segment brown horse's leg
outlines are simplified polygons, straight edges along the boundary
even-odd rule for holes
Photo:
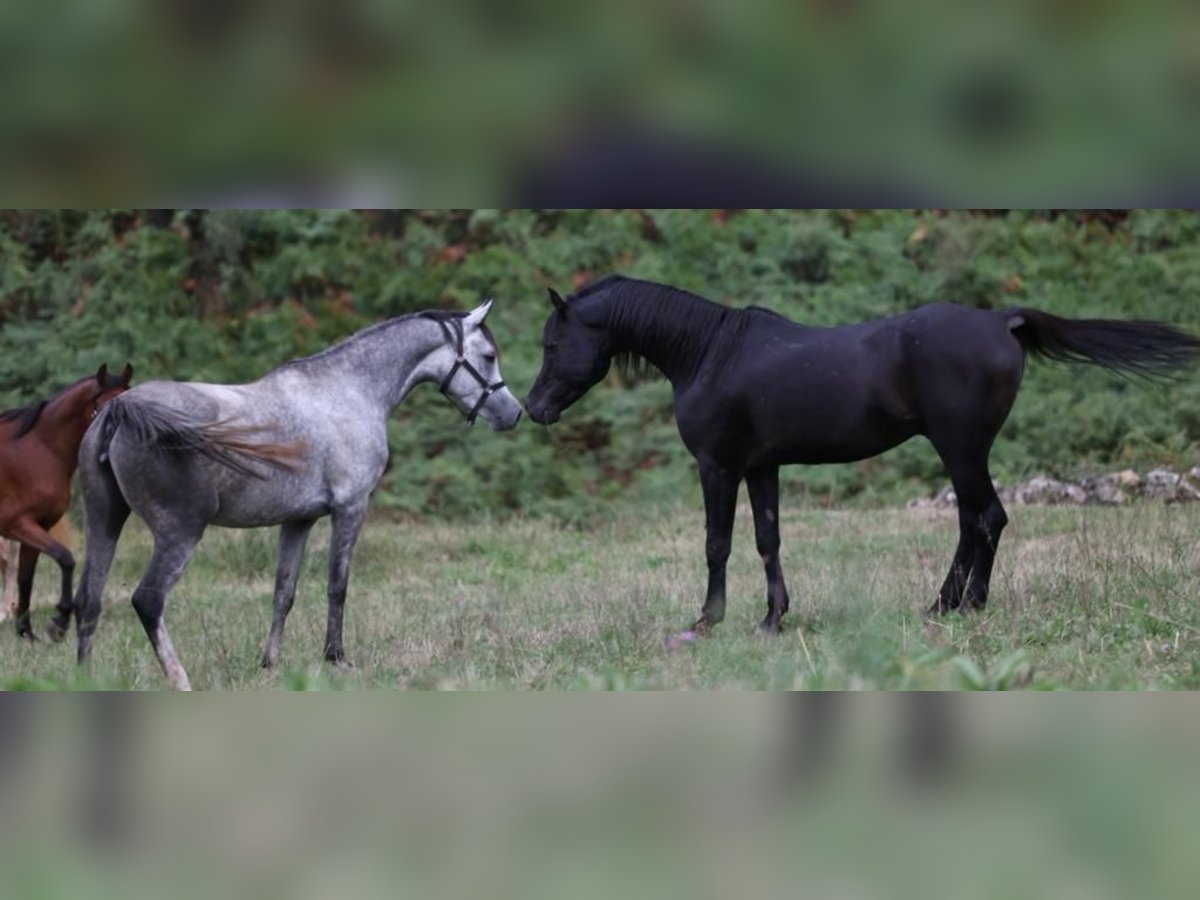
[[[71,561],[65,567],[60,561],[61,573],[60,598],[56,606],[56,612],[47,626],[47,635],[57,642],[63,640],[69,628],[73,609],[73,578],[74,560],[73,556],[62,541],[69,538],[69,529],[65,517],[52,526],[48,535],[61,547]]]
[[[769,467],[747,472],[746,481],[753,512],[757,549],[764,565],[767,584],[767,613],[759,628],[766,632],[775,633],[781,630],[781,621],[789,606],[789,598],[785,583],[779,556],[780,544],[778,514],[778,467]]]
[[[16,575],[17,559],[19,552],[17,542],[5,539],[0,539],[0,578],[3,582],[3,590],[0,596],[0,621],[15,615],[17,604]]]
[[[701,463],[700,472],[706,512],[706,559],[709,573],[706,597],[700,617],[693,626],[693,630],[704,634],[724,619],[726,601],[726,565],[731,549],[732,532],[735,518],[737,493],[740,476],[731,470],[711,464]]]
[[[62,624],[63,630],[67,627],[72,606],[72,586],[75,561],[70,551],[37,523],[30,520],[21,520],[12,531],[12,536],[21,542],[21,548],[18,575],[18,633],[30,639],[35,639],[29,624],[28,610],[37,558],[39,554],[44,553],[49,556],[59,565],[61,572],[61,588],[55,621]]]
[[[17,578],[18,600],[15,622],[17,635],[30,641],[36,641],[36,636],[30,624],[30,606],[33,583],[37,563],[40,553],[37,549],[21,543],[20,547]]]

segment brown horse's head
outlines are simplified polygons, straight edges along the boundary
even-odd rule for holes
[[[98,370],[94,379],[84,382],[90,389],[90,395],[88,400],[87,418],[89,422],[109,400],[129,389],[133,373],[133,367],[128,361],[119,375],[113,375],[108,372],[107,364],[102,364]]]
[[[67,428],[69,433],[81,436],[101,408],[111,399],[129,388],[134,368],[127,363],[120,375],[110,375],[106,365],[102,365],[94,377],[86,377],[64,389],[55,396],[32,405],[0,412],[0,426],[4,426],[8,440],[18,441],[39,426],[54,430]]]

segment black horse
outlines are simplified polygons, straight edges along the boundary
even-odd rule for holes
[[[739,484],[745,478],[753,511],[758,550],[766,570],[768,611],[760,627],[776,632],[790,604],[779,559],[778,470],[780,465],[848,462],[874,456],[919,434],[928,437],[947,468],[958,498],[960,537],[951,566],[932,612],[985,606],[997,544],[1007,519],[988,472],[988,453],[1015,400],[1028,354],[1061,361],[1092,363],[1126,374],[1157,378],[1200,358],[1200,339],[1170,326],[1147,321],[1069,320],[1026,308],[992,312],[946,303],[924,306],[893,317],[835,328],[805,327],[762,308],[732,309],[673,287],[611,275],[566,300],[550,289],[553,311],[545,324],[543,365],[524,405],[533,420],[548,425],[606,375],[614,357],[626,365],[641,360],[657,368],[673,385],[675,414],[681,437],[698,462],[706,509],[708,589],[696,631],[706,631],[725,617],[725,577]]]

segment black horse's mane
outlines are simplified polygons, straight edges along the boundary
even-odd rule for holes
[[[56,400],[89,380],[93,380],[96,376],[86,376],[68,385],[50,397],[28,406],[14,408],[0,412],[0,423],[19,422],[16,431],[8,438],[15,441],[29,433],[35,426],[46,408]],[[109,388],[119,386],[120,379],[110,375],[104,387]]]
[[[706,366],[718,366],[726,364],[741,341],[749,320],[748,310],[731,308],[682,289],[619,275],[608,275],[575,294],[573,303],[604,292],[609,328],[626,336],[642,347],[653,346],[661,358],[684,361],[703,358]],[[626,347],[614,354],[614,361],[624,376],[635,379],[659,373],[638,348]]]

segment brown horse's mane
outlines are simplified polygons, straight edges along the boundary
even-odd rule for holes
[[[16,421],[18,425],[16,431],[10,436],[9,440],[16,440],[26,435],[36,424],[44,410],[50,401],[44,399],[33,405],[11,409],[0,412],[0,423],[4,423]]]

